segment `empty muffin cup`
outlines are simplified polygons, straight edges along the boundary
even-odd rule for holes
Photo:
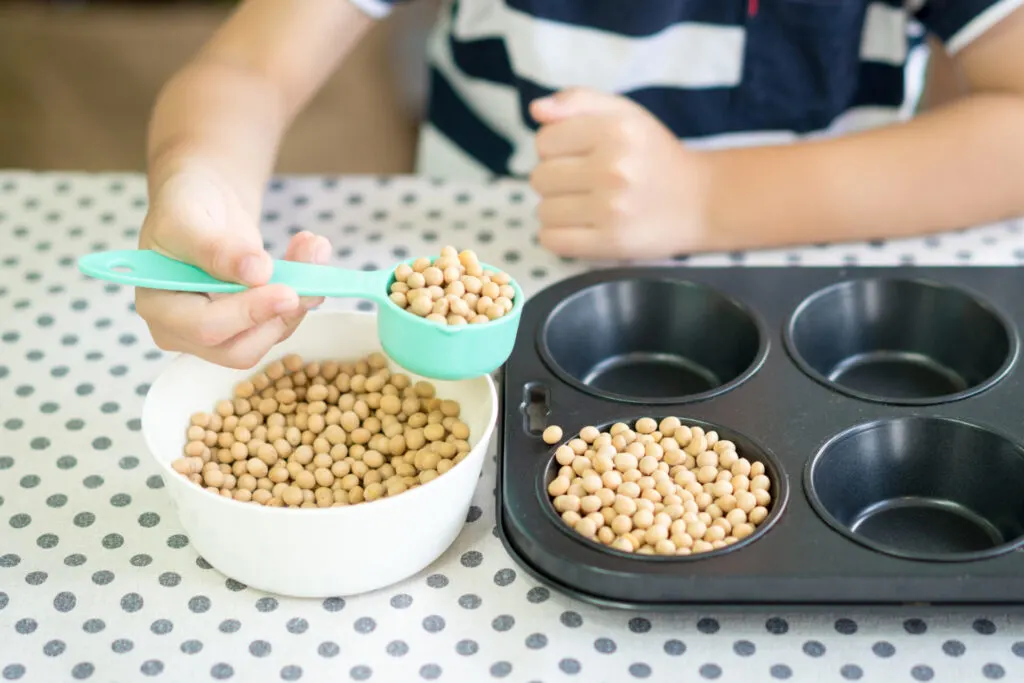
[[[602,283],[583,289],[557,305],[540,330],[538,342],[542,359],[562,380],[588,393],[617,401],[651,404],[664,404],[700,400],[726,392],[751,376],[762,363],[767,352],[767,337],[759,320],[741,303],[710,288],[690,282],[664,279],[629,279]]]
[[[990,304],[958,288],[921,281],[893,279],[865,279],[843,282],[818,292],[803,302],[789,320],[784,336],[788,351],[802,371],[819,382],[855,398],[892,404],[917,405],[958,400],[985,390],[1006,375],[1017,356],[1019,341],[1011,323]]]
[[[805,488],[813,507],[830,526],[862,545],[887,554],[908,559],[942,561],[978,560],[993,557],[1020,547],[1024,539],[1024,448],[1008,437],[962,420],[932,417],[907,417],[860,424],[831,439],[810,461],[805,473]]]

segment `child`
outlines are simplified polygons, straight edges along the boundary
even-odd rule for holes
[[[444,8],[430,47],[431,98],[419,154],[420,172],[455,178],[527,175],[537,193],[541,243],[556,253],[586,258],[646,258],[693,252],[913,235],[1024,215],[1024,0],[457,0]],[[286,286],[266,285],[271,269],[259,232],[260,201],[283,130],[373,22],[392,9],[389,0],[245,0],[196,58],[166,85],[154,110],[149,143],[149,210],[139,247],[156,249],[254,288],[226,297],[138,290],[137,308],[161,348],[194,354],[225,366],[247,368],[291,332],[314,301],[300,301]],[[906,122],[906,63],[911,19],[944,46],[968,93],[953,103]],[[332,250],[326,239],[302,232],[291,241],[286,258],[325,264]]]

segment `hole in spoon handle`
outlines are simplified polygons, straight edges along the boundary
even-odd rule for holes
[[[165,256],[150,250],[127,250],[122,251],[98,252],[84,256],[78,260],[79,270],[86,275],[98,279],[136,287],[173,291],[213,293],[232,293],[246,290],[245,286],[216,279],[199,268]]]

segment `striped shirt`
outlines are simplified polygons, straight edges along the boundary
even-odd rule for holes
[[[429,87],[428,115],[421,132],[417,163],[420,174],[451,179],[478,180],[496,176],[527,177],[537,160],[532,138],[538,126],[527,111],[530,101],[567,87],[582,86],[623,95],[642,105],[690,146],[718,147],[781,143],[807,137],[838,135],[904,120],[912,115],[922,84],[925,33],[936,36],[953,55],[1023,4],[1024,0],[446,0],[428,45]],[[384,17],[398,0],[350,0],[374,17]]]

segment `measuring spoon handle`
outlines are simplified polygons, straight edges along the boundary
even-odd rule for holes
[[[219,280],[198,267],[170,258],[151,250],[126,250],[93,253],[79,258],[78,265],[80,272],[93,278],[141,288],[187,292],[216,293],[236,293],[248,289],[246,285]],[[357,271],[297,262],[274,260],[270,283],[287,285],[300,296],[318,297],[365,298],[379,302],[385,298],[390,272],[385,270],[371,271]]]

